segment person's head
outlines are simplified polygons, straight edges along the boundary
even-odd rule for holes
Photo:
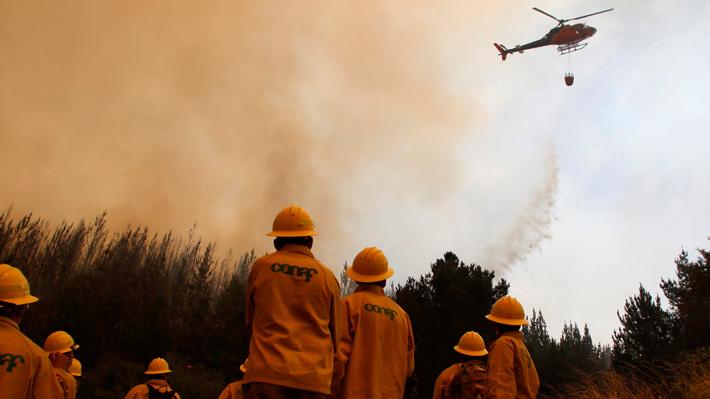
[[[152,360],[149,364],[144,374],[153,379],[160,379],[164,380],[167,379],[168,374],[172,373],[166,360],[159,357]]]
[[[297,245],[304,246],[311,249],[313,244],[313,238],[309,236],[310,237],[278,237],[274,239],[274,246],[276,250],[281,250],[284,246],[289,245]]]
[[[311,249],[313,244],[313,236],[318,235],[315,230],[313,222],[309,214],[302,207],[295,205],[291,205],[281,210],[274,219],[272,226],[272,231],[266,234],[267,236],[276,237],[274,241],[274,247],[278,250],[289,244],[305,246]]]
[[[495,335],[498,336],[502,335],[504,333],[514,331],[520,331],[521,327],[522,326],[516,325],[509,325],[493,322],[491,322],[493,329]]]
[[[54,366],[68,371],[74,356],[74,351],[79,348],[79,345],[75,344],[74,339],[66,331],[57,331],[50,334],[45,340],[43,348],[49,354]]]
[[[0,302],[0,317],[5,317],[10,319],[14,321],[19,324],[26,311],[29,307],[29,305],[15,305],[10,303],[4,302]]]
[[[378,286],[384,288],[385,288],[387,284],[387,280],[379,280],[381,281],[371,282],[360,282],[356,281],[356,283],[360,286]]]
[[[516,331],[520,330],[520,327],[528,324],[523,308],[519,301],[515,298],[511,296],[504,296],[494,303],[489,314],[484,317],[493,323],[493,328],[497,337],[508,331]]]
[[[386,257],[382,251],[375,247],[367,247],[358,253],[354,259],[352,264],[346,271],[348,277],[360,285],[377,285],[382,287],[386,287],[386,280],[394,274],[394,270],[390,268]]]
[[[468,331],[461,336],[457,345],[453,348],[459,355],[458,359],[460,363],[476,359],[486,360],[485,359],[488,353],[485,346],[485,343],[481,335],[473,331]]]
[[[9,318],[19,324],[29,304],[39,301],[37,297],[30,295],[30,287],[26,278],[20,270],[8,264],[0,264],[0,316]]]

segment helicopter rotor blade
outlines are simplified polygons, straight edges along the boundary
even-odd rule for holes
[[[563,20],[559,19],[548,13],[536,7],[533,7],[533,10],[537,11],[557,21],[561,24],[563,23]]]
[[[596,15],[614,10],[614,8],[611,8],[609,9],[593,13],[578,17],[570,19],[564,20],[564,22],[576,20]]]

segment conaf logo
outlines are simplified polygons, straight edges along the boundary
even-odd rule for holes
[[[366,303],[364,307],[366,311],[368,311],[386,315],[390,320],[394,320],[398,313],[395,310],[368,303]]]
[[[313,268],[301,267],[293,265],[275,263],[271,265],[271,272],[280,272],[289,275],[294,276],[305,277],[306,282],[310,281],[311,277],[319,272]]]
[[[24,358],[20,355],[4,354],[0,354],[0,366],[7,364],[6,371],[10,374],[17,365],[18,361],[24,364],[25,362]]]

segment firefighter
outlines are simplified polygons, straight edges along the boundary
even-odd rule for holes
[[[506,296],[496,301],[486,318],[492,322],[496,339],[491,345],[488,357],[488,376],[486,385],[487,399],[527,399],[536,398],[540,383],[534,363],[523,341],[523,337],[520,327],[528,324],[522,306],[514,297]]]
[[[77,383],[77,393],[78,391],[79,384],[81,377],[82,379],[82,365],[78,359],[77,358],[73,358],[69,367],[69,372],[75,379]]]
[[[80,345],[76,345],[72,337],[64,331],[56,331],[49,335],[46,339],[43,346],[44,350],[48,353],[52,362],[57,380],[62,390],[64,399],[75,399],[77,390],[77,381],[68,371],[73,359],[73,353]]]
[[[340,379],[339,372],[343,368],[339,365],[338,346],[341,330],[342,317],[339,285],[333,272],[316,258],[311,251],[316,232],[311,218],[303,208],[294,205],[285,208],[274,218],[272,231],[266,235],[274,237],[275,252],[261,257],[254,262],[248,279],[246,317],[247,328],[251,333],[249,352],[249,364],[243,382],[245,386],[245,397],[249,399],[309,398],[325,398],[331,394],[332,381]]]
[[[434,388],[433,399],[448,399],[452,398],[461,399],[481,399],[485,392],[486,368],[486,358],[487,352],[483,338],[477,333],[473,331],[469,331],[462,335],[457,345],[452,348],[460,354],[459,357],[460,361],[444,370],[436,380]]]
[[[79,381],[79,378],[83,377],[82,376],[82,365],[78,359],[74,358],[73,358],[68,371],[73,376],[77,379],[77,383]]]
[[[244,399],[244,392],[242,386],[242,380],[238,380],[231,383],[223,390],[218,399]],[[246,364],[248,360],[248,358],[239,368],[242,373],[246,373],[247,368]]]
[[[406,378],[412,375],[414,367],[414,342],[412,328],[408,314],[394,301],[384,294],[384,288],[387,280],[394,272],[383,252],[376,247],[367,247],[357,254],[351,266],[346,271],[347,275],[358,284],[357,290],[343,300],[344,328],[341,343],[341,350],[344,362],[345,373],[339,392],[338,398],[356,398],[371,399],[402,398],[404,394]]]
[[[152,360],[149,364],[147,370],[143,373],[151,378],[146,383],[135,386],[127,393],[124,399],[151,399],[155,398],[168,399],[180,399],[180,395],[170,387],[167,381],[167,375],[172,373],[166,360],[159,357]]]
[[[38,301],[37,297],[30,295],[30,288],[27,280],[20,270],[7,264],[0,264],[0,399],[8,399],[27,398],[31,399],[62,398],[62,393],[55,377],[49,357],[46,352],[27,337],[19,329],[19,325],[25,312],[31,303]]]

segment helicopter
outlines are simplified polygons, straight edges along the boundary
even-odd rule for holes
[[[580,19],[608,12],[614,10],[613,8],[569,19],[560,19],[538,8],[533,7],[534,10],[558,21],[558,25],[552,29],[542,38],[524,45],[518,45],[510,50],[499,43],[494,43],[495,48],[499,51],[503,61],[505,61],[507,55],[517,52],[521,53],[525,50],[551,45],[558,45],[557,49],[561,54],[566,54],[583,49],[589,43],[580,43],[584,40],[592,36],[597,32],[596,28],[580,23],[572,25],[567,25],[566,22]]]

